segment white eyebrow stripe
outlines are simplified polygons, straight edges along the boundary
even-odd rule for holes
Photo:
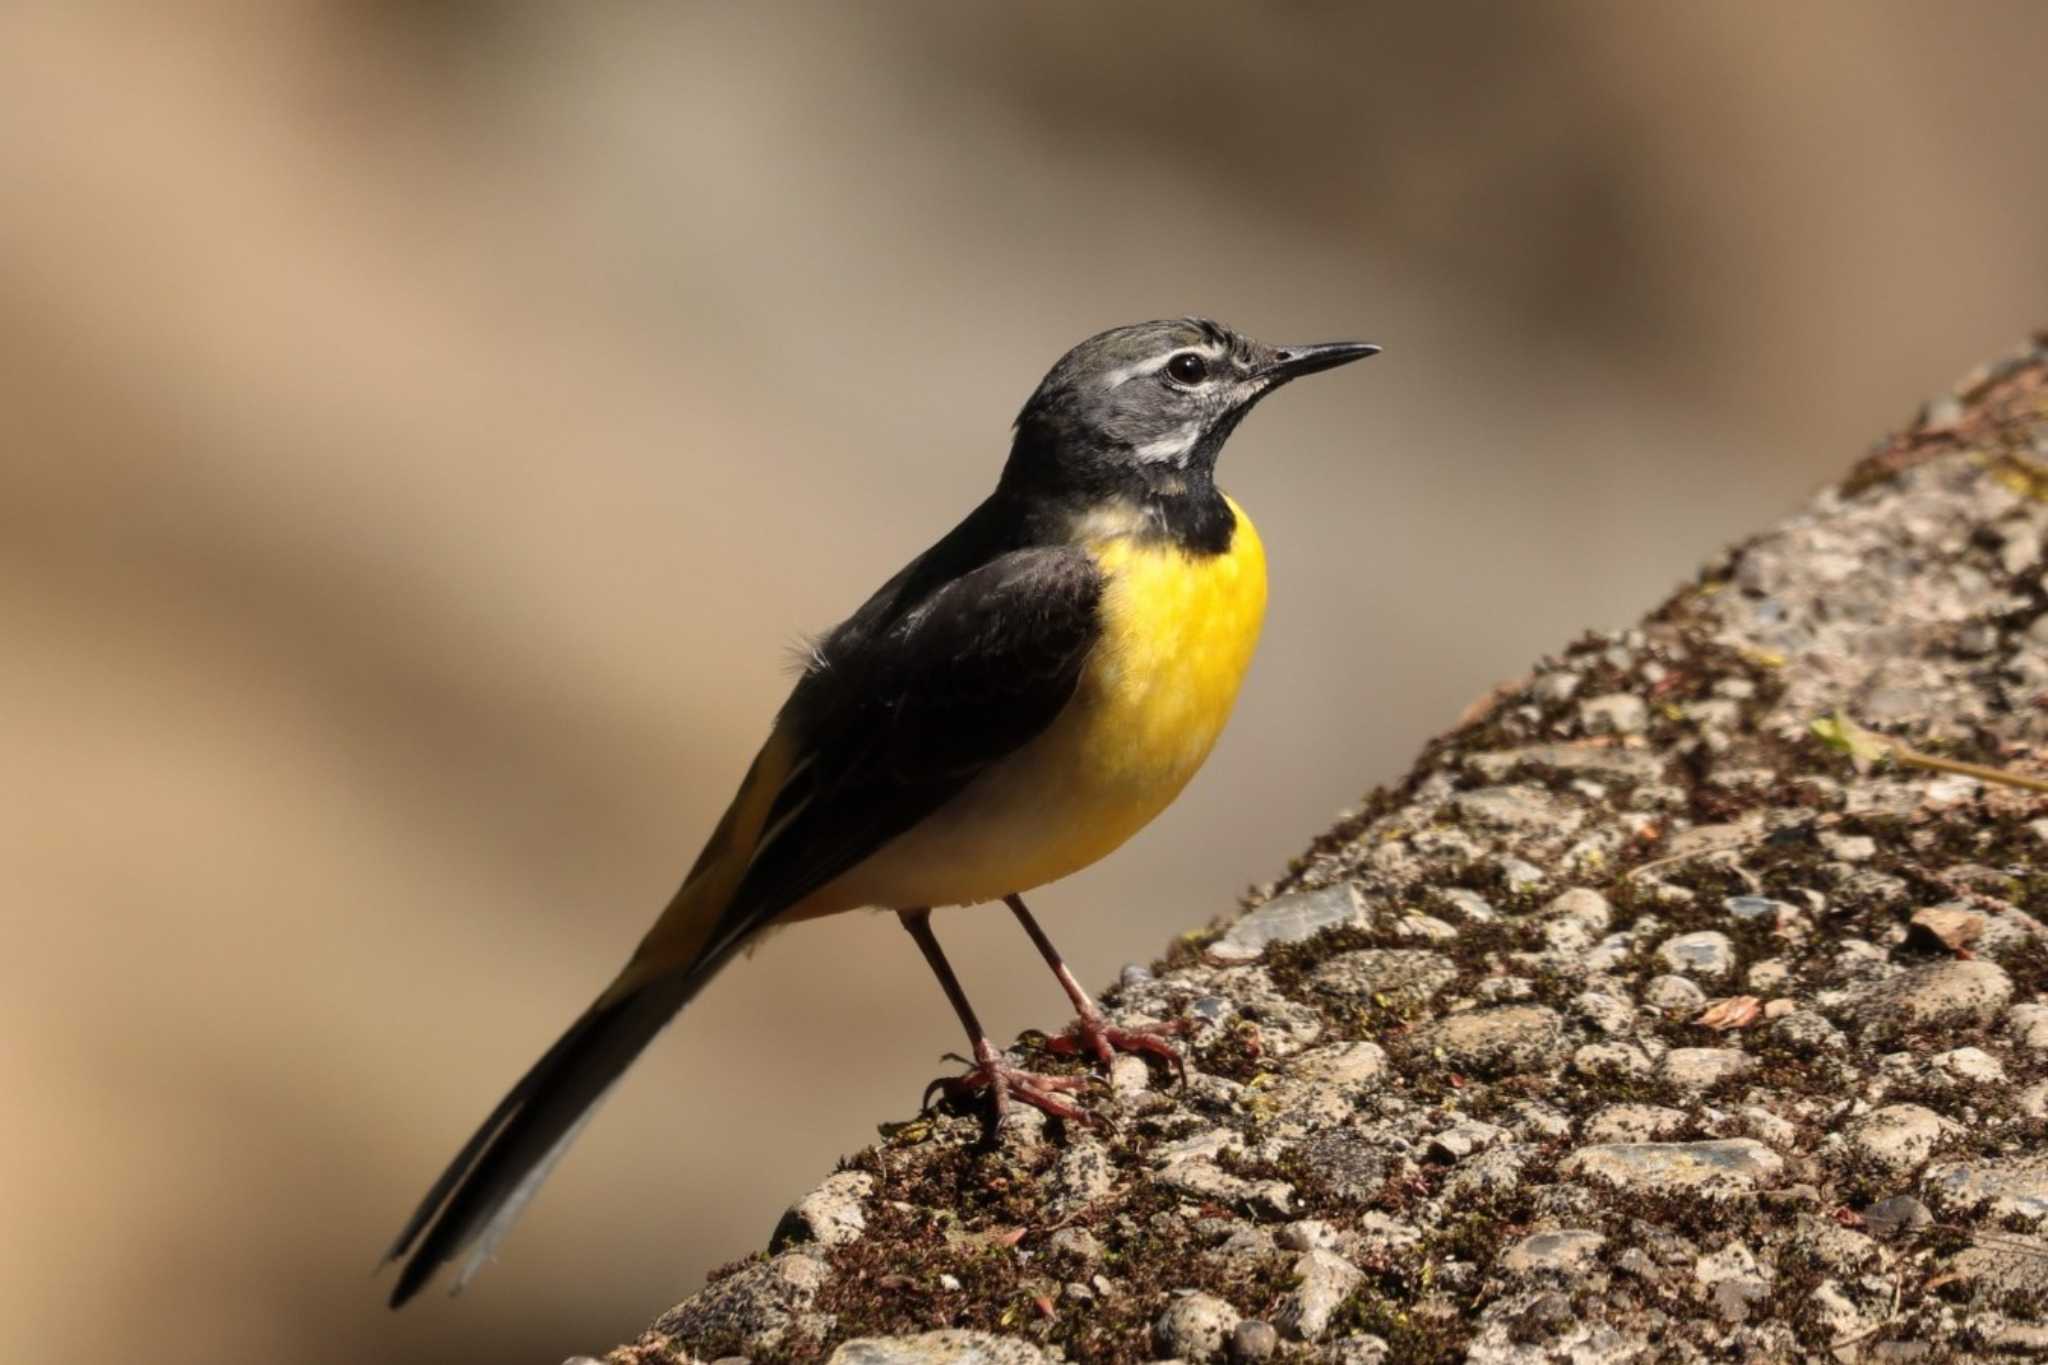
[[[1110,371],[1104,377],[1102,386],[1106,389],[1115,389],[1131,379],[1153,374],[1163,367],[1176,351],[1154,357]]]
[[[1210,360],[1220,359],[1228,352],[1228,346],[1222,343],[1212,342],[1195,346],[1178,346],[1163,354],[1110,371],[1103,377],[1102,386],[1106,389],[1114,389],[1133,379],[1156,373],[1175,355],[1190,352],[1200,354]]]
[[[1140,460],[1149,462],[1169,460],[1186,453],[1198,440],[1202,431],[1202,422],[1190,421],[1164,437],[1133,447],[1132,454]]]

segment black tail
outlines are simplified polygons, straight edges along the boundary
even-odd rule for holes
[[[404,1258],[417,1239],[420,1243],[404,1266],[389,1301],[395,1310],[413,1297],[438,1268],[468,1249],[454,1288],[459,1290],[482,1264],[615,1081],[705,981],[709,972],[689,972],[656,980],[620,1000],[595,1004],[539,1059],[502,1100],[433,1185],[388,1252],[387,1262]]]

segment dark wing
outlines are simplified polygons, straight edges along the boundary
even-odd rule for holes
[[[759,844],[726,916],[711,936],[713,956],[831,880],[934,811],[988,766],[1041,733],[1069,702],[1099,631],[1097,612],[1104,584],[1091,555],[1073,547],[1035,547],[1003,553],[935,590],[882,624],[858,615],[819,644],[816,660],[786,705],[783,717],[803,739],[801,753],[777,797]]]

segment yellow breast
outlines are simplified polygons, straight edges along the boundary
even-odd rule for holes
[[[1104,572],[1103,631],[1071,701],[1045,732],[979,776],[951,802],[792,911],[791,919],[867,905],[901,908],[988,902],[1065,877],[1114,851],[1170,804],[1197,771],[1224,727],[1257,643],[1267,592],[1264,550],[1250,520],[1232,503],[1237,529],[1227,553],[1197,554],[1127,535],[1107,534],[1086,542]]]
[[[1104,635],[1085,673],[1074,709],[1086,735],[1076,752],[1084,783],[1129,802],[1130,834],[1169,804],[1204,761],[1227,721],[1258,642],[1268,592],[1263,547],[1251,521],[1232,501],[1237,523],[1230,550],[1222,554],[1196,555],[1166,544],[1119,537],[1092,547],[1108,582],[1103,604]]]

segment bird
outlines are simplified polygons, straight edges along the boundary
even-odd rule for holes
[[[1377,354],[1368,342],[1269,346],[1201,317],[1119,326],[1079,342],[1054,365],[1020,410],[994,492],[806,650],[800,674],[726,811],[680,886],[613,981],[505,1095],[431,1186],[383,1259],[403,1263],[389,1302],[400,1308],[445,1264],[460,1258],[452,1293],[474,1276],[622,1073],[720,969],[772,927],[863,908],[894,912],[928,963],[970,1041],[969,1071],[933,1084],[955,1100],[985,1099],[997,1120],[1017,1101],[1067,1120],[1089,1117],[1072,1096],[1088,1081],[1016,1068],[989,1040],[930,926],[933,908],[1004,902],[1076,1008],[1070,1046],[1106,1066],[1118,1050],[1178,1057],[1162,1027],[1117,1029],[1078,982],[1021,897],[1111,854],[1173,801],[1207,758],[1231,711],[1260,636],[1268,589],[1264,546],[1249,516],[1214,481],[1219,452],[1254,405],[1289,381]]]

